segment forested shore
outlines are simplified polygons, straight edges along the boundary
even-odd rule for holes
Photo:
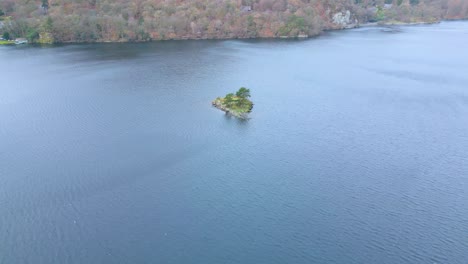
[[[468,1],[458,0],[191,0],[185,1],[177,0],[6,0],[0,0],[0,33],[4,39],[27,38],[30,42],[49,43],[88,42],[114,42],[145,41],[175,39],[211,39],[244,38],[305,37],[319,34],[324,30],[338,29],[355,27],[365,23],[406,23],[435,22],[445,19],[463,19],[468,17]]]

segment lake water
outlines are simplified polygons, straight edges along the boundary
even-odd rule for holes
[[[138,44],[90,44],[47,47],[0,47],[0,263],[240,263],[244,264],[323,263],[350,264],[375,263],[468,264],[468,22],[446,22],[437,25],[405,27],[391,33],[377,27],[327,33],[315,39],[293,40],[174,41]],[[241,85],[250,88],[255,105],[249,121],[239,121],[212,107],[210,101],[216,97],[237,90]]]

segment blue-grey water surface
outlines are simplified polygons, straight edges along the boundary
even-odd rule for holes
[[[376,27],[328,33],[320,37],[303,41],[281,40],[174,41],[133,44],[88,44],[47,47],[0,47],[0,263],[179,263],[235,263],[250,264],[317,263],[360,264],[365,263],[468,264],[468,22],[446,22],[436,25],[408,27],[392,32]],[[255,105],[249,121],[241,121],[226,116],[209,104],[214,98],[236,90],[240,85],[250,88]]]

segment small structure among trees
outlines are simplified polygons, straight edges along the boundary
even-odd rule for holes
[[[226,113],[243,119],[247,118],[247,114],[251,111],[253,107],[253,103],[249,100],[250,96],[250,90],[242,86],[235,94],[231,93],[227,94],[224,98],[219,97],[215,99],[212,103],[212,105],[221,110],[226,112]]]

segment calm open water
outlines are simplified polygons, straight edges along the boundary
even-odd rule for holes
[[[387,264],[468,263],[468,22],[446,22],[439,25],[404,27],[398,32],[385,32],[379,27],[328,33],[318,38],[301,41],[286,40],[242,41],[171,41],[158,43],[70,45],[51,47],[0,47],[0,263],[240,263],[244,264],[323,263],[350,264],[375,263]],[[216,97],[236,90],[241,86],[250,87],[255,105],[250,121],[238,121],[211,107],[210,102]]]

